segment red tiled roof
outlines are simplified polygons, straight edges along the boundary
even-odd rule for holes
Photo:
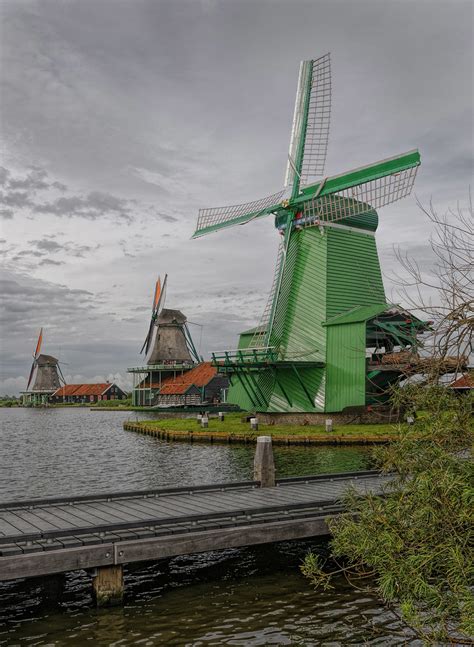
[[[180,383],[177,384],[173,382],[165,384],[161,387],[159,394],[162,395],[177,395],[184,394],[193,386],[192,384]]]
[[[58,397],[71,396],[101,395],[113,385],[110,383],[98,383],[94,384],[69,384],[65,385],[56,391],[53,395]]]
[[[160,394],[182,394],[186,392],[190,386],[194,385],[199,388],[204,387],[217,375],[217,368],[213,366],[210,362],[202,362],[194,368],[175,378],[168,378],[162,382],[162,387],[160,390]]]
[[[456,389],[462,388],[467,389],[474,388],[474,379],[472,375],[468,374],[462,376],[449,385],[450,387]]]

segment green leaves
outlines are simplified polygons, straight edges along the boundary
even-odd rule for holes
[[[421,411],[413,426],[401,433],[397,442],[377,450],[376,459],[381,469],[395,473],[395,480],[382,497],[368,496],[360,497],[354,492],[349,492],[344,501],[348,513],[328,522],[332,533],[331,557],[338,562],[345,560],[343,569],[349,579],[362,569],[375,572],[369,586],[386,602],[397,606],[405,622],[428,642],[466,639],[474,634],[474,469],[470,453],[473,441],[471,412],[472,402],[469,397],[457,398],[439,387],[411,387],[398,394],[399,402],[413,410]],[[316,586],[327,586],[332,573],[341,571],[340,567],[328,566],[308,555],[302,570]]]

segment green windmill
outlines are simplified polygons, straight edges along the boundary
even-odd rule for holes
[[[375,240],[378,218],[376,209],[405,197],[411,192],[420,161],[419,151],[415,150],[335,176],[322,178],[327,150],[331,104],[330,58],[328,54],[316,60],[302,61],[300,69],[284,190],[264,198],[244,204],[200,210],[194,238],[273,214],[281,239],[272,288],[261,321],[257,327],[241,334],[237,351],[213,354],[213,363],[230,377],[231,384],[228,399],[246,409],[268,412],[338,412],[384,400],[388,385],[398,378],[416,355],[417,337],[426,324],[386,301]]]

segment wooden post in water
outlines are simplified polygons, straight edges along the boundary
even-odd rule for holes
[[[256,450],[254,460],[254,480],[260,481],[260,487],[271,487],[275,486],[275,469],[272,446],[272,440],[271,436],[258,436],[257,441]]]
[[[98,566],[96,574],[93,578],[93,594],[97,607],[113,606],[122,604],[124,591],[123,570],[123,565]]]

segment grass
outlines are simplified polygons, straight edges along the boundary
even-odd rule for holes
[[[241,420],[243,413],[230,413],[225,416],[225,420],[221,422],[216,418],[209,418],[209,428],[204,430],[199,426],[195,418],[181,418],[141,421],[137,424],[147,429],[174,432],[180,432],[198,434],[220,433],[232,435],[246,435],[250,437],[257,435],[270,435],[275,437],[282,436],[287,437],[291,436],[331,438],[343,438],[358,440],[378,440],[395,438],[399,431],[399,426],[394,424],[355,424],[334,426],[333,431],[328,433],[323,425],[269,425],[259,423],[259,429],[257,434],[250,429],[250,424]]]

